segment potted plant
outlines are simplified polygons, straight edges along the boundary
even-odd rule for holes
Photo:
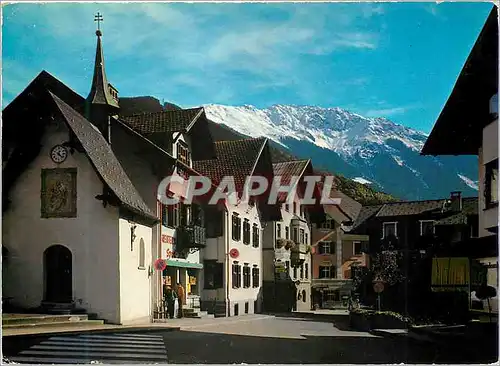
[[[281,248],[286,245],[287,240],[282,238],[278,238],[280,239],[277,239],[276,246],[277,248]]]
[[[295,246],[295,242],[291,240],[287,240],[285,245],[285,249],[288,250],[293,249]]]

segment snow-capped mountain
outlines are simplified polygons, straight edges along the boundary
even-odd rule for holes
[[[477,195],[477,157],[427,157],[419,154],[427,138],[427,134],[397,124],[385,118],[369,118],[338,108],[325,108],[306,106],[275,105],[265,109],[260,109],[247,105],[239,107],[216,105],[204,105],[208,119],[216,123],[225,125],[242,134],[253,137],[265,136],[280,145],[291,154],[303,158],[312,158],[316,168],[324,168],[334,173],[340,173],[362,184],[371,184],[375,187],[403,199],[428,199],[447,197],[451,191],[461,191],[466,195]]]

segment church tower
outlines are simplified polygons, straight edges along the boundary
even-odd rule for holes
[[[97,39],[97,43],[94,70],[93,79],[91,89],[86,101],[86,116],[101,132],[107,141],[111,144],[110,127],[110,116],[118,115],[119,109],[118,96],[118,92],[107,80],[105,70],[102,42],[102,33],[100,29],[100,23],[103,19],[101,13],[96,13],[95,20],[98,25],[96,33]]]

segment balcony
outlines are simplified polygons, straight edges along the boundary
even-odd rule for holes
[[[182,226],[177,228],[177,236],[176,241],[178,249],[198,249],[206,247],[206,235],[205,228],[201,226],[195,225],[188,225],[186,226]]]
[[[299,266],[304,263],[308,254],[307,245],[305,244],[300,243],[296,243],[294,247],[291,250],[290,258],[292,266]]]
[[[308,228],[307,223],[305,220],[298,218],[292,218],[291,223],[291,227],[294,227],[306,230]]]

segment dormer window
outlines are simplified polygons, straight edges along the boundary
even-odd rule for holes
[[[397,237],[397,222],[385,222],[387,223],[383,223],[383,237],[381,238],[387,238],[392,236]]]
[[[188,166],[190,166],[191,158],[191,157],[188,146],[184,143],[182,142],[178,142],[177,145],[177,159]]]
[[[434,220],[421,220],[420,223],[420,235],[423,236],[433,235],[435,232]]]

